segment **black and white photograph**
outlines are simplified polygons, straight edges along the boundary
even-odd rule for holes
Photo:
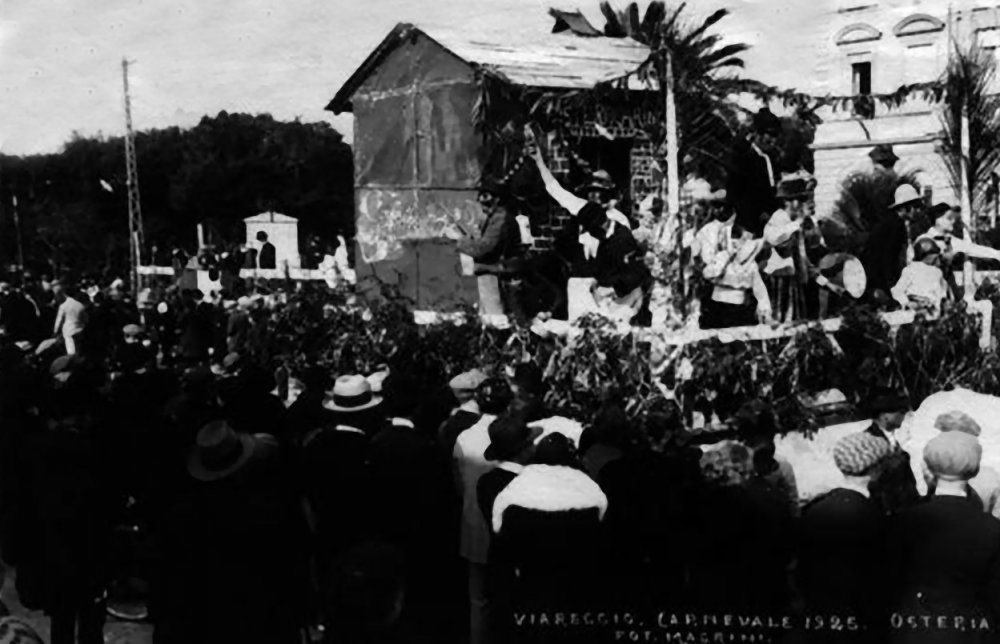
[[[342,0],[34,0],[0,0],[0,644],[1000,644],[1000,290],[1000,0]]]

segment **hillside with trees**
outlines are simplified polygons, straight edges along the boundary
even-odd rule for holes
[[[270,209],[299,219],[302,236],[317,235],[326,239],[353,235],[353,163],[351,149],[340,133],[326,123],[280,122],[267,115],[219,113],[186,130],[176,127],[138,132],[135,139],[147,257],[154,244],[164,257],[176,246],[192,252],[196,245],[196,223],[203,222],[210,241],[219,244],[242,242],[242,219]],[[122,274],[128,262],[127,201],[123,137],[84,137],[76,135],[59,153],[19,157],[0,155],[0,261],[4,266],[17,263],[17,235],[13,204],[15,196],[26,265],[40,271]]]

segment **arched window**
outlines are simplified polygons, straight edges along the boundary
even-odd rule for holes
[[[863,23],[857,23],[848,26],[840,30],[836,35],[834,39],[837,45],[849,45],[877,40],[882,37],[882,33],[873,27]]]
[[[943,21],[933,16],[926,14],[916,14],[906,18],[898,23],[893,30],[894,36],[901,37],[914,36],[939,32],[944,30],[946,25]]]

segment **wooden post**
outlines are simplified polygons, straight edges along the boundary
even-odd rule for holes
[[[977,223],[972,208],[971,187],[968,176],[968,172],[970,157],[970,148],[969,121],[967,108],[963,107],[960,125],[961,130],[960,135],[961,140],[960,153],[960,193],[961,215],[963,223],[963,237],[968,241],[974,241],[973,236]],[[963,274],[963,285],[966,298],[971,300],[974,296],[976,290],[974,265],[970,259],[966,259]]]
[[[666,127],[666,180],[667,184],[666,205],[668,218],[674,222],[676,227],[676,247],[678,255],[678,269],[679,291],[681,295],[680,310],[682,316],[686,319],[688,310],[684,274],[683,248],[684,228],[680,210],[679,148],[678,143],[677,118],[674,90],[674,78],[671,52],[666,48],[663,80],[664,84]]]

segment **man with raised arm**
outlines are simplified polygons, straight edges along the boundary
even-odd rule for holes
[[[528,151],[540,173],[548,193],[560,206],[576,217],[582,232],[581,241],[586,256],[595,260],[595,282],[592,288],[594,299],[600,308],[613,317],[628,320],[631,324],[647,326],[652,322],[649,307],[649,293],[652,279],[642,251],[632,234],[629,220],[606,201],[611,191],[610,176],[602,186],[598,181],[604,173],[596,173],[594,182],[587,186],[588,198],[579,197],[562,187],[547,166],[533,136],[528,134]]]

